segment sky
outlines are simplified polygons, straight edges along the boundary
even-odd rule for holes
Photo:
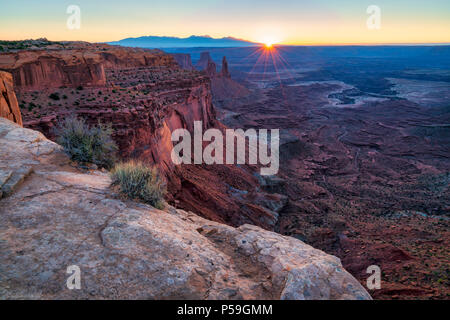
[[[257,42],[266,42],[297,45],[334,44],[450,43],[450,0],[444,0],[310,0],[259,0],[255,1],[239,0],[106,0],[16,0],[12,1],[0,0],[0,40],[18,40],[45,37],[51,40],[81,40],[93,42],[105,42],[147,35],[187,37],[191,35],[209,35],[216,38],[230,36]],[[69,5],[77,5],[80,9],[80,29],[70,29],[66,26],[70,15],[66,12]],[[380,8],[380,29],[368,28],[366,21],[372,15],[367,13],[367,9],[371,4]]]

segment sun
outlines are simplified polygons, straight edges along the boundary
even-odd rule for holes
[[[278,44],[278,40],[276,37],[272,36],[271,36],[265,35],[267,36],[261,37],[260,43],[267,49],[272,49],[277,42]]]

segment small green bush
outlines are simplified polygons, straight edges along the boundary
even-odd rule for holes
[[[64,149],[66,153],[70,156],[72,160],[83,163],[93,163],[101,167],[110,168],[114,163],[115,157],[114,157],[117,147],[111,136],[113,131],[110,125],[108,126],[101,124],[90,127],[86,124],[84,119],[78,119],[74,117],[69,117],[56,128],[57,141]]]
[[[126,195],[129,199],[139,199],[150,204],[156,208],[160,209],[164,209],[164,197],[166,193],[166,185],[163,179],[160,175],[156,167],[150,167],[139,161],[130,160],[130,161],[116,164],[111,173],[112,182],[113,186],[119,187],[121,193]]]
[[[49,97],[50,99],[55,100],[60,100],[60,98],[59,93],[56,92],[49,95]]]

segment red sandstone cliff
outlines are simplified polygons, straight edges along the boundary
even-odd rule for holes
[[[173,130],[180,128],[185,128],[193,132],[194,121],[202,121],[205,128],[213,126],[215,121],[215,116],[211,101],[210,84],[207,78],[201,76],[186,83],[178,82],[175,89],[165,90],[155,93],[140,100],[136,100],[133,107],[124,106],[119,103],[112,105],[94,105],[90,104],[82,105],[76,108],[76,113],[94,124],[100,119],[105,123],[111,123],[115,132],[114,137],[118,144],[122,157],[138,157],[160,165],[166,170],[172,170],[174,166],[169,156],[172,148],[171,135]]]
[[[8,119],[22,126],[22,119],[16,96],[14,91],[12,75],[6,72],[0,71],[0,117]]]
[[[0,69],[5,70],[13,74],[15,86],[21,90],[38,90],[44,88],[58,88],[62,86],[104,86],[106,82],[105,69],[145,66],[173,66],[177,65],[172,57],[158,50],[151,50],[131,48],[123,48],[100,44],[72,43],[59,50],[32,50],[6,53],[0,54]]]
[[[173,57],[159,50],[151,50],[119,47],[100,44],[92,44],[81,42],[69,42],[60,47],[43,50],[26,50],[0,54],[0,69],[12,71],[13,78],[9,75],[8,84],[10,88],[14,79],[23,110],[26,126],[40,130],[49,137],[53,136],[53,127],[62,119],[70,114],[76,114],[85,118],[94,125],[99,121],[112,124],[122,157],[139,157],[162,166],[166,170],[173,170],[173,165],[170,158],[171,144],[171,132],[179,127],[193,130],[194,121],[202,121],[205,128],[214,125],[215,117],[211,99],[210,79],[199,72],[180,69]],[[17,102],[14,95],[15,106],[18,111]]]

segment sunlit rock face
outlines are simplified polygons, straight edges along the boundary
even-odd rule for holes
[[[0,117],[8,119],[22,126],[22,119],[17,99],[14,91],[13,80],[12,75],[6,72],[0,71]]]
[[[298,240],[248,225],[235,228],[201,218],[195,214],[168,206],[162,211],[140,203],[122,200],[109,188],[111,181],[107,174],[99,171],[81,172],[68,165],[69,160],[58,145],[46,139],[40,132],[23,128],[8,120],[0,118],[0,191],[8,185],[8,193],[0,201],[0,269],[2,273],[0,280],[0,299],[370,299],[370,295],[342,266],[338,258],[315,249]],[[69,290],[67,286],[68,266],[79,267],[81,280],[79,290]],[[23,168],[29,169],[25,175]]]
[[[58,47],[51,50],[26,50],[0,54],[0,69],[8,71],[13,74],[14,84],[18,90],[37,90],[51,88],[58,88],[62,86],[106,86],[106,80],[105,69],[152,66],[175,66],[176,64],[172,57],[158,50],[152,50],[124,48],[100,44],[92,44],[80,42],[71,42],[63,47]]]

